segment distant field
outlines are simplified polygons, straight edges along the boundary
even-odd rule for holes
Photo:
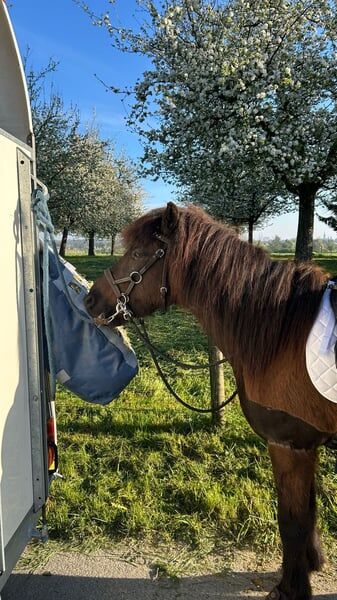
[[[53,484],[48,516],[52,538],[75,543],[89,540],[93,545],[128,537],[151,541],[182,542],[198,550],[201,556],[215,548],[248,546],[264,549],[267,543],[271,549],[277,547],[276,500],[270,464],[264,442],[253,433],[243,417],[237,400],[226,409],[227,423],[223,430],[212,429],[209,417],[189,412],[175,403],[159,381],[148,354],[130,330],[130,335],[140,361],[140,373],[117,400],[105,408],[89,405],[60,388],[57,395],[57,407],[61,472],[66,478]],[[183,360],[205,360],[206,339],[191,316],[173,308],[165,316],[157,315],[148,320],[151,334],[158,345]],[[337,479],[334,473],[334,456],[322,449],[319,482],[319,500],[322,530],[330,548],[337,533]],[[182,372],[171,366],[166,369],[177,391],[187,400],[200,406],[209,406],[209,383],[207,373]],[[89,257],[74,256],[69,259],[89,279],[95,279],[111,262],[111,256]],[[317,262],[330,271],[337,273],[337,257],[317,257]],[[230,367],[225,368],[226,394],[230,394],[235,386]]]
[[[332,275],[337,275],[337,255],[333,255],[329,253],[330,254],[323,254],[315,255],[313,260],[318,264],[324,269]],[[273,254],[272,257],[276,260],[290,260],[294,257],[292,255],[282,254]]]
[[[68,258],[80,272],[85,275],[88,279],[93,280],[107,268],[112,264],[112,257],[109,255],[99,255],[94,257],[90,257],[77,255],[74,255]],[[337,255],[328,254],[324,255],[321,254],[314,257],[314,261],[327,271],[333,275],[337,275]],[[293,256],[289,254],[273,254],[272,257],[276,260],[289,260],[293,259]]]

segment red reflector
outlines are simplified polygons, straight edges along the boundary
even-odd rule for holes
[[[47,435],[48,441],[55,441],[55,421],[53,417],[51,417],[48,419],[47,426]]]

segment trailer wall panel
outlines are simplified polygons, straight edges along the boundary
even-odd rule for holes
[[[14,533],[33,505],[33,485],[29,399],[28,361],[27,350],[25,305],[22,254],[21,221],[18,184],[17,159],[17,144],[10,138],[0,134],[0,181],[3,192],[0,201],[0,253],[1,311],[0,380],[1,405],[0,418],[0,488],[3,544],[6,546]]]

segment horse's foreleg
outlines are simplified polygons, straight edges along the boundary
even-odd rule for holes
[[[319,571],[324,563],[324,555],[322,551],[319,533],[316,528],[316,497],[315,484],[313,480],[310,490],[309,510],[314,524],[313,528],[309,537],[307,548],[307,554],[309,571]]]
[[[281,581],[270,597],[279,598],[286,600],[308,600],[312,598],[309,576],[309,572],[320,565],[321,557],[315,529],[315,498],[314,485],[316,450],[294,450],[286,446],[270,443],[268,447],[271,458],[278,495],[278,519],[283,548],[283,573]]]

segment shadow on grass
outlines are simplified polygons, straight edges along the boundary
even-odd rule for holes
[[[207,420],[193,420],[193,422],[183,420],[179,421],[173,420],[166,423],[155,423],[147,422],[145,430],[139,423],[114,422],[109,418],[94,422],[90,421],[86,422],[76,421],[69,423],[64,428],[66,434],[72,433],[85,434],[96,436],[103,433],[113,436],[118,436],[127,438],[131,441],[137,435],[137,445],[144,443],[149,447],[151,443],[151,436],[155,434],[181,434],[186,436],[201,432],[207,434],[217,432]],[[232,430],[220,434],[223,439],[223,443],[226,448],[233,446],[245,449],[252,445],[264,450],[266,446],[264,441],[252,432],[244,432],[244,435],[237,435]],[[142,440],[138,434],[144,430],[144,439]],[[59,427],[60,433],[64,427]],[[158,443],[153,439],[154,444]]]

